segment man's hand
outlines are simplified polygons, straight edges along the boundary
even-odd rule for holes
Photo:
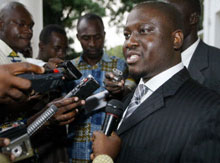
[[[52,103],[55,104],[58,108],[58,110],[54,116],[53,116],[51,121],[53,121],[59,124],[60,125],[65,125],[70,123],[74,120],[76,115],[79,111],[78,107],[79,107],[85,104],[85,100],[79,100],[79,98],[77,97],[71,97],[73,98],[62,99],[58,101]]]
[[[14,63],[10,64],[0,65],[0,103],[9,104],[7,103],[19,102],[27,100],[27,94],[25,94],[25,90],[26,91],[31,87],[31,83],[29,80],[21,78],[16,76],[18,74],[29,72],[39,73],[43,73],[44,72],[44,68],[28,63],[23,62],[21,63]]]
[[[10,144],[10,140],[7,138],[0,138],[0,147],[4,147]],[[11,161],[15,159],[15,156],[11,154],[11,155],[8,156],[9,155],[4,155],[6,156],[11,160]],[[1,157],[3,157],[5,156],[1,156],[0,155],[1,159],[4,159]],[[5,158],[6,160],[8,159],[6,158]]]
[[[109,135],[109,137],[105,135],[100,131],[95,131],[94,133],[93,131],[93,135],[92,139],[93,143],[92,148],[93,152],[90,157],[91,157],[92,161],[96,156],[103,154],[110,156],[114,160],[120,151],[121,144],[121,140],[119,136],[118,136],[114,131],[110,137]]]
[[[125,81],[123,79],[119,81],[115,81],[114,78],[114,74],[110,72],[111,73],[106,73],[104,82],[105,86],[106,89],[113,95],[115,95],[123,93],[124,89],[124,87]]]
[[[59,58],[50,58],[46,64],[43,66],[47,69],[53,69],[57,68],[57,66],[61,63],[65,61]]]

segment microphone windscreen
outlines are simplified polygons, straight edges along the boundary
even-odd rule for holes
[[[121,101],[114,99],[110,100],[107,104],[106,109],[105,107],[105,112],[108,113],[112,114],[118,117],[121,117],[123,113],[123,103]]]

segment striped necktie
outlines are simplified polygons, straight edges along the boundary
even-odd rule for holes
[[[141,101],[141,98],[147,93],[148,89],[144,84],[139,84],[135,91],[133,98],[131,100],[130,104],[128,105],[127,112],[125,116],[125,119],[129,117],[136,109],[139,105]]]

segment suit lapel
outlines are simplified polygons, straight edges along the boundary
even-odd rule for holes
[[[205,78],[202,73],[202,70],[206,69],[208,66],[208,49],[203,41],[200,41],[197,48],[196,49],[193,55],[189,65],[188,70],[193,79],[194,79],[200,83],[203,84],[205,79]]]
[[[189,78],[189,75],[186,69],[185,69],[183,70],[182,70],[170,79],[163,85],[159,88],[147,99],[132,113],[132,115],[123,121],[118,131],[117,132],[119,135],[123,133],[131,128],[154,113],[159,110],[164,106],[164,98],[165,98],[174,94],[176,94],[175,93],[183,83],[185,80]],[[127,104],[126,107],[129,104],[127,100]]]
[[[152,94],[149,98],[140,105],[132,114],[132,115],[123,121],[118,131],[118,133],[119,135],[132,127],[141,121],[145,118],[149,116],[149,115],[157,110],[162,106],[163,106],[163,98],[159,92]]]

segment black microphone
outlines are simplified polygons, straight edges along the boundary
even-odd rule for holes
[[[111,100],[107,103],[107,105],[105,109],[106,114],[104,122],[102,126],[102,129],[101,129],[105,135],[110,136],[112,132],[112,131],[116,130],[117,127],[119,122],[120,122],[120,119],[123,113],[123,103],[118,100],[113,99]]]

